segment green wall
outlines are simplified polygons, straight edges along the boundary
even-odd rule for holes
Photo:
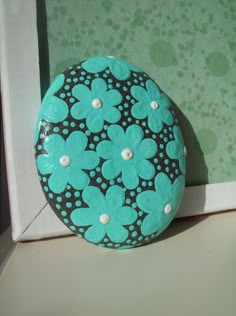
[[[236,1],[232,0],[190,0],[186,1],[164,0],[96,0],[70,0],[66,1],[58,0],[45,1],[45,6],[41,0],[38,3],[38,18],[42,87],[46,88],[51,80],[68,66],[88,57],[96,55],[112,55],[126,59],[144,69],[160,86],[170,97],[180,109],[179,114],[188,151],[187,185],[192,185],[236,180],[236,29]]]

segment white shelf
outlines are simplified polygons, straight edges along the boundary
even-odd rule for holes
[[[0,280],[0,316],[53,316],[76,315],[91,316],[96,315],[111,316],[130,315],[141,316],[145,315],[192,316],[235,316],[236,306],[235,294],[236,290],[236,276],[235,272],[236,256],[236,211],[175,220],[167,230],[160,237],[160,241],[138,249],[128,250],[116,250],[104,249],[87,243],[77,237],[67,237],[42,241],[19,243],[10,258]]]

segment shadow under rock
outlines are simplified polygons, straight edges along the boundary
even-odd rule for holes
[[[171,224],[167,227],[168,228],[157,237],[148,243],[143,246],[148,245],[158,242],[168,239],[185,231],[193,227],[203,221],[209,216],[207,215],[199,215],[201,216],[196,216],[181,218],[174,219]]]
[[[203,152],[201,148],[195,132],[189,120],[172,99],[171,103],[174,110],[179,121],[187,151],[186,162],[186,186],[203,185],[208,183],[208,169],[205,161]]]

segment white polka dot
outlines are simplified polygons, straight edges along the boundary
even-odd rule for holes
[[[107,214],[102,214],[99,219],[102,224],[107,224],[110,220],[110,216]]]
[[[61,165],[65,167],[69,166],[71,161],[69,156],[65,155],[61,157],[59,161]]]
[[[102,101],[99,99],[94,99],[92,102],[92,106],[96,109],[100,109],[102,106]]]
[[[171,204],[168,203],[168,205],[167,203],[164,209],[165,214],[169,214],[172,210],[172,208]]]
[[[186,157],[187,155],[187,149],[185,145],[184,147],[184,153]]]
[[[131,149],[127,148],[125,148],[121,153],[122,158],[125,160],[130,160],[132,159],[134,155]]]
[[[159,106],[157,102],[156,101],[152,101],[150,104],[150,107],[155,110],[159,108]]]

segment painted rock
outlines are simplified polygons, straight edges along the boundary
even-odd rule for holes
[[[165,230],[176,214],[182,197],[185,181],[185,154],[183,137],[169,98],[147,74],[135,66],[120,59],[108,56],[90,58],[68,68],[53,81],[42,102],[35,132],[35,156],[40,181],[47,200],[59,219],[76,235],[102,247],[121,248],[130,248],[149,242]]]

